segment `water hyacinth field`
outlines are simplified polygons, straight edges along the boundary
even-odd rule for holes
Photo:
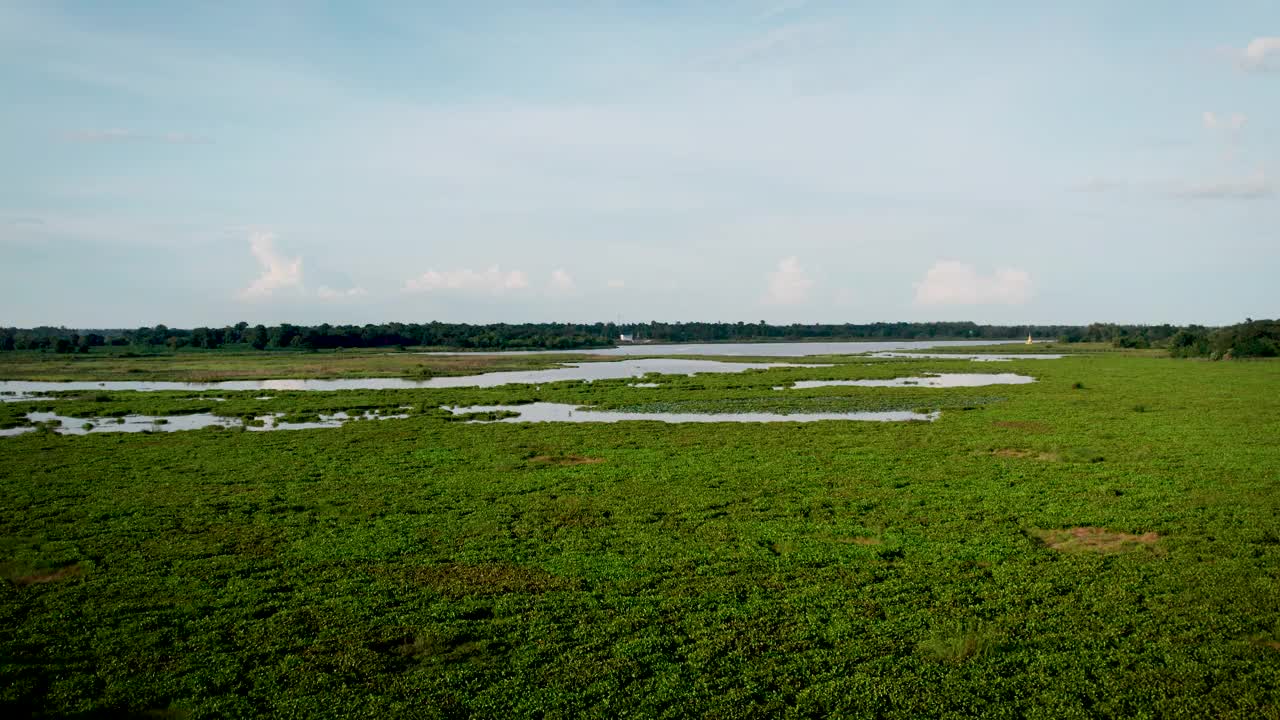
[[[783,360],[811,366],[466,387],[306,389],[40,389],[39,398],[0,403],[0,515],[0,701],[9,717],[791,717],[1280,718],[1280,364],[1272,361],[1205,362],[1109,351],[1020,360],[1015,352],[997,365],[967,359],[829,355]],[[115,359],[42,365],[35,356],[16,354],[0,362],[0,377],[12,380],[253,380],[248,361],[240,357]],[[395,353],[359,356],[334,377],[430,377],[551,368],[582,356],[427,357]],[[616,422],[520,422],[522,411],[549,406],[631,415]],[[272,355],[261,378],[324,378],[320,356]],[[772,422],[660,422],[660,415],[767,414]],[[902,421],[794,419],[896,412]],[[175,428],[194,415],[217,419],[197,429]],[[992,385],[969,375],[1005,376]],[[964,383],[927,381],[962,374]]]

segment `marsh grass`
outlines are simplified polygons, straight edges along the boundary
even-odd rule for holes
[[[960,664],[968,660],[997,652],[1000,646],[1001,636],[993,630],[977,622],[970,622],[960,626],[936,631],[917,645],[918,651],[927,658],[935,661],[952,664]]]
[[[1100,452],[1094,449],[1082,447],[1069,447],[1065,448],[1059,448],[1054,454],[1058,460],[1068,463],[1080,463],[1091,464],[1104,462],[1105,458]]]
[[[604,463],[606,458],[598,457],[591,457],[573,454],[550,453],[544,454],[530,455],[526,461],[531,464],[538,465],[564,467],[583,465],[594,465]]]
[[[1054,452],[1039,451],[1031,449],[1009,448],[998,448],[990,451],[992,455],[1003,458],[1032,459],[1041,461],[1056,462],[1062,459],[1058,453]]]
[[[390,352],[383,350],[306,353],[288,352],[236,352],[155,354],[138,357],[108,354],[82,357],[20,352],[0,353],[0,378],[12,379],[64,381],[71,380],[164,380],[188,382],[208,382],[243,379],[300,378],[428,377],[462,375],[505,370],[549,369],[563,362],[589,362],[614,359],[610,357],[569,353],[561,355],[424,355],[411,352]]]

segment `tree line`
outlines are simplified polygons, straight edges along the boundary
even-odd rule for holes
[[[1009,340],[1032,335],[1040,339],[1053,338],[1063,342],[1107,342],[1120,347],[1170,347],[1175,354],[1208,356],[1214,352],[1239,356],[1275,353],[1274,321],[1249,321],[1250,329],[1210,329],[1199,326],[1095,324],[1081,326],[1063,325],[981,325],[971,322],[816,324],[772,325],[764,322],[610,323],[526,323],[522,324],[398,323],[355,325],[253,325],[243,322],[223,327],[172,328],[162,325],[132,329],[70,329],[62,327],[0,328],[0,351],[37,350],[61,353],[86,353],[100,346],[146,351],[192,349],[317,350],[347,348],[423,347],[460,350],[567,350],[611,346],[624,334],[639,342],[753,342],[758,341],[936,339]]]
[[[1167,343],[1171,355],[1175,357],[1204,357],[1212,359],[1227,359],[1245,357],[1280,357],[1280,320],[1256,320],[1248,319],[1243,323],[1214,330],[1194,327],[1179,330]]]

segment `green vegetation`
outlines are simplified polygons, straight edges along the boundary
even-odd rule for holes
[[[836,366],[661,379],[659,388],[629,388],[626,381],[444,390],[241,393],[61,393],[52,401],[0,404],[0,427],[37,407],[87,420],[128,414],[410,412],[410,418],[346,424],[343,428],[259,433],[222,430],[69,436],[38,432],[0,440],[0,702],[9,716],[342,717],[1032,717],[1171,717],[1276,718],[1280,712],[1280,362],[1208,363],[1117,353],[1092,353],[1051,361],[1024,360],[987,366],[954,359],[846,360]],[[535,402],[691,411],[942,408],[934,423],[698,424],[466,424],[448,421],[438,406]],[[1024,373],[1040,382],[995,388],[770,388],[796,380],[897,377],[947,371]],[[110,360],[121,376],[185,377],[179,356]],[[394,371],[365,356],[342,371]]]
[[[1244,323],[1210,332],[1201,329],[1181,330],[1169,340],[1169,354],[1175,357],[1208,357],[1212,359],[1226,359],[1256,357],[1280,357],[1280,320],[1249,320]]]
[[[979,325],[971,322],[770,325],[763,323],[692,322],[684,323],[585,324],[543,323],[474,325],[435,322],[348,326],[249,325],[243,322],[221,328],[178,329],[162,325],[134,329],[0,328],[0,351],[23,350],[52,351],[59,354],[88,353],[94,348],[124,348],[134,354],[184,349],[295,350],[407,347],[468,350],[565,350],[613,345],[624,334],[649,342],[756,342],[810,340],[967,339],[1018,339],[1030,333],[1037,337],[1057,337],[1066,342],[1129,342],[1131,347],[1146,347],[1171,337],[1179,328],[1167,324],[1158,326],[1095,324],[1087,326],[1044,325],[1028,326]]]
[[[552,368],[563,362],[587,362],[610,359],[597,356],[567,354],[490,356],[480,355],[431,355],[363,350],[307,353],[266,353],[225,351],[213,352],[158,353],[139,357],[127,353],[107,352],[84,355],[52,355],[36,352],[0,353],[0,378],[44,381],[103,380],[147,380],[193,382],[209,382],[225,380],[287,378],[345,378],[390,377],[422,378],[478,374],[487,372]]]

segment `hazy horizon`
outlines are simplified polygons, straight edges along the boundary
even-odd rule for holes
[[[1060,8],[915,2],[851,9],[824,1],[780,0],[723,4],[584,3],[576,7],[532,8],[516,3],[344,6],[322,14],[289,3],[105,4],[16,0],[0,6],[0,79],[10,103],[0,121],[0,254],[9,272],[0,291],[0,326],[106,328],[397,322],[699,322],[841,323],[956,321],[1006,325],[1115,323],[1224,325],[1277,314],[1280,212],[1273,173],[1280,158],[1280,16],[1273,2],[1187,3],[1085,1]]]

